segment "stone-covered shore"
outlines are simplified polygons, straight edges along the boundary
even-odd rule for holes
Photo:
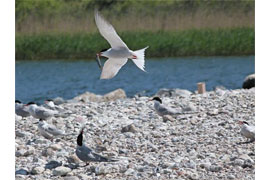
[[[149,97],[143,97],[123,98],[121,94],[110,97],[90,95],[93,101],[84,100],[80,97],[59,105],[71,114],[66,117],[54,117],[47,123],[53,123],[58,127],[73,135],[54,139],[53,143],[39,134],[37,126],[38,120],[30,116],[24,119],[15,115],[16,125],[15,153],[16,159],[16,179],[63,179],[67,180],[86,179],[195,179],[201,180],[220,179],[239,179],[244,180],[255,179],[255,143],[242,143],[248,140],[240,135],[240,127],[236,121],[243,120],[255,125],[255,88],[249,89],[223,90],[219,89],[201,94],[191,94],[186,91],[159,92],[164,104],[176,109],[184,109],[189,106],[194,111],[182,113],[175,118],[169,118],[166,122],[153,110],[153,102],[148,101]],[[78,117],[83,117],[85,120],[84,143],[103,155],[118,158],[119,162],[99,163],[91,163],[87,166],[76,157],[75,153],[77,136],[81,127]]]

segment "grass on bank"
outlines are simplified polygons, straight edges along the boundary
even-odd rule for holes
[[[255,55],[255,28],[233,28],[231,29],[212,29],[176,31],[171,31],[149,32],[145,31],[139,32],[123,32],[119,34],[124,41],[128,45],[130,49],[135,50],[149,46],[146,52],[147,57],[168,57],[193,56],[242,55]],[[96,53],[105,48],[109,48],[110,47],[106,40],[98,33],[77,33],[73,34],[65,33],[45,33],[41,34],[24,35],[22,34],[16,35],[15,50],[16,48],[16,60],[58,59],[94,59]]]

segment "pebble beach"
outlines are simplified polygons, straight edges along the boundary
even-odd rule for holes
[[[188,179],[194,180],[226,179],[235,179],[248,180],[255,179],[255,143],[246,143],[247,139],[240,134],[239,120],[244,120],[255,126],[255,88],[228,90],[220,88],[200,94],[178,89],[170,90],[161,90],[155,94],[162,98],[163,104],[183,112],[175,117],[168,116],[161,118],[155,111],[149,97],[137,95],[133,97],[126,97],[125,92],[120,89],[103,96],[86,93],[58,105],[70,114],[65,117],[54,117],[47,121],[70,134],[63,137],[58,137],[51,141],[41,136],[38,131],[38,120],[30,116],[25,118],[15,115],[16,126],[15,153],[16,159],[15,175],[16,179],[35,179],[39,180],[52,179],[77,180],[98,179]],[[118,162],[92,162],[87,166],[75,156],[76,139],[82,126],[81,118],[85,126],[83,142],[100,154],[118,159]]]

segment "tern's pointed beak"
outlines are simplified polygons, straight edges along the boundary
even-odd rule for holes
[[[100,69],[102,69],[102,64],[101,66],[100,58],[99,58],[101,54],[102,53],[97,53],[96,56],[96,61]]]

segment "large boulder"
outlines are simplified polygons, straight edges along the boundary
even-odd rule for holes
[[[117,89],[113,91],[104,95],[102,99],[105,101],[113,101],[119,99],[123,99],[127,97],[125,91],[122,89]]]
[[[96,102],[100,101],[102,97],[101,95],[97,95],[93,93],[87,91],[87,92],[84,93],[73,98],[73,100],[85,102],[85,103],[92,102]]]
[[[55,105],[59,105],[65,103],[66,103],[66,99],[65,101],[62,97],[57,97],[53,99],[53,101]]]
[[[94,102],[109,101],[113,101],[118,99],[122,99],[127,97],[125,91],[122,89],[117,89],[113,91],[108,93],[103,96],[99,95],[89,92],[88,91],[82,94],[75,97],[70,101],[67,102],[70,102],[72,101],[77,102],[79,101],[87,103],[90,102]]]
[[[247,89],[249,89],[255,87],[255,74],[250,74],[252,75],[248,75],[245,79],[243,83],[242,88]]]
[[[174,97],[175,96],[188,97],[193,93],[189,91],[190,90],[180,89],[174,89],[172,96]]]
[[[163,88],[159,90],[155,95],[155,96],[162,97],[171,97],[172,95],[172,89]]]

